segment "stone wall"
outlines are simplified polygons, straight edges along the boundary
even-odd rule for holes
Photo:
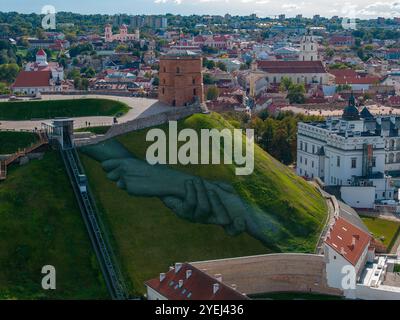
[[[197,106],[184,107],[166,111],[161,113],[140,118],[140,117],[130,121],[124,123],[118,124],[113,125],[108,132],[104,135],[99,135],[92,138],[78,138],[74,140],[76,146],[79,147],[85,145],[97,144],[97,143],[129,132],[160,125],[169,121],[176,121],[183,118],[187,117],[195,113],[202,112],[201,107],[197,105]]]
[[[236,287],[239,292],[246,294],[252,294],[276,292],[313,292],[322,294],[339,295],[344,295],[340,290],[328,287],[326,278],[325,263],[322,255],[306,254],[294,254],[287,253],[283,254],[271,254],[209,261],[195,262],[191,264],[212,276],[218,275],[222,275],[222,282],[228,285]]]

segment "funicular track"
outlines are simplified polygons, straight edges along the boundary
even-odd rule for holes
[[[76,197],[86,226],[91,240],[109,291],[112,299],[119,300],[123,300],[128,299],[128,293],[112,254],[111,248],[100,226],[101,222],[95,202],[92,196],[87,183],[80,180],[85,176],[83,167],[80,162],[78,155],[70,140],[70,148],[60,148],[61,155],[64,163]]]

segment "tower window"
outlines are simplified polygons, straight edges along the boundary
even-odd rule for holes
[[[193,89],[193,95],[196,96],[197,94],[197,90],[195,89]]]
[[[180,73],[180,68],[178,66],[176,69],[176,73]]]
[[[192,84],[194,85],[196,82],[195,78],[192,79]]]

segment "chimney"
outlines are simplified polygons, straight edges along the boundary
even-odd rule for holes
[[[160,279],[159,277],[160,281],[161,283],[165,278],[166,277],[165,273],[160,273]]]
[[[222,282],[222,274],[215,274],[215,277],[217,281]]]
[[[356,238],[353,234],[352,239],[352,246],[355,246],[356,242]]]
[[[178,284],[179,282],[179,287],[180,289],[183,285],[184,281],[183,280],[179,280]]]
[[[237,290],[237,285],[235,284],[231,284],[232,289]]]
[[[342,246],[340,251],[341,255],[345,255],[346,253],[343,247]]]
[[[188,269],[187,271],[186,269],[186,279],[189,279],[192,274],[192,270]]]
[[[180,270],[182,266],[182,263],[175,263],[175,273],[178,273]]]
[[[213,294],[216,294],[218,291],[220,287],[220,284],[218,283],[214,283],[213,286]]]
[[[175,269],[173,268],[175,267],[171,266],[169,267],[169,271],[171,271]]]

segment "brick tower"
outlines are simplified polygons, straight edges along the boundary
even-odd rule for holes
[[[197,101],[203,104],[204,100],[204,94],[202,70],[202,58],[201,56],[189,51],[171,51],[160,58],[159,83],[159,101],[172,106],[184,106],[189,105]]]

